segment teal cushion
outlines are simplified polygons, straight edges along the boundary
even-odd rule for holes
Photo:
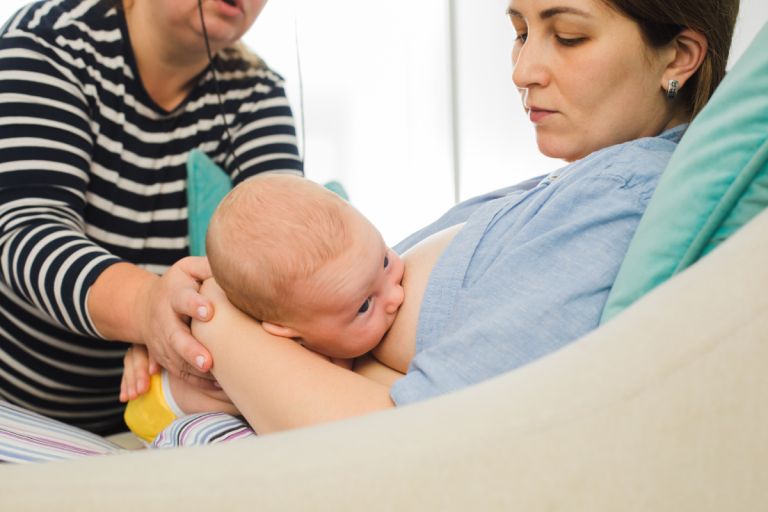
[[[208,225],[216,208],[220,202],[232,188],[230,177],[203,152],[194,149],[188,154],[187,167],[187,189],[188,225],[190,256],[205,256],[205,237]]]
[[[608,321],[655,287],[696,262],[768,206],[768,51],[768,25],[766,25],[719,87],[708,104],[689,127],[668,165],[634,237],[603,312],[601,323]]]
[[[330,181],[323,186],[331,191],[335,193],[347,201],[349,201],[349,198],[343,186],[339,182],[335,181]]]
[[[205,238],[208,226],[215,210],[220,202],[232,188],[232,184],[228,174],[224,171],[204,153],[195,149],[189,153],[187,161],[187,187],[188,225],[190,256],[205,256]],[[336,181],[331,181],[324,186],[348,201],[349,199],[344,187]]]

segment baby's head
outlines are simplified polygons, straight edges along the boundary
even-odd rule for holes
[[[206,238],[206,250],[214,276],[233,304],[247,314],[262,321],[265,330],[275,335],[294,338],[308,348],[331,357],[350,358],[364,354],[377,345],[392,324],[404,297],[401,285],[404,269],[401,259],[386,246],[380,234],[370,222],[341,197],[308,180],[288,175],[266,175],[252,178],[234,188],[219,205],[211,221]]]

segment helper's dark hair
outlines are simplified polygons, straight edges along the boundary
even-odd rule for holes
[[[708,44],[708,51],[701,66],[680,91],[678,98],[685,106],[692,119],[702,110],[726,74],[726,67],[739,8],[740,0],[602,0],[609,6],[638,24],[647,45],[653,49],[661,48],[672,42],[681,31],[688,28],[698,31],[706,37]]]

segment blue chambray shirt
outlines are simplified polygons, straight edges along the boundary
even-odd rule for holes
[[[650,138],[645,138],[606,148],[548,175],[538,182],[527,183],[508,194],[509,188],[462,203],[434,223],[393,248],[400,253],[431,234],[466,220],[466,224],[444,251],[432,271],[421,306],[416,339],[416,354],[406,375],[393,384],[390,395],[398,406],[454,391],[520,367],[569,344],[598,326],[603,307],[634,233],[659,180],[687,124]]]

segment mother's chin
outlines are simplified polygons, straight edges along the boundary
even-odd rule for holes
[[[560,112],[553,112],[533,123],[537,145],[540,152],[547,157],[563,160],[569,163],[582,159],[593,153],[609,147],[648,137],[656,137],[665,131],[688,121],[685,115],[676,116],[659,112],[655,115],[649,115],[647,111],[643,114],[638,113],[633,119],[625,119],[620,116],[581,116],[575,120],[570,116]]]
[[[569,129],[553,126],[554,122],[534,124],[536,141],[539,151],[544,155],[550,158],[563,160],[569,163],[582,159],[594,152],[624,141],[619,141],[612,137],[600,136],[592,132],[587,128],[573,127]],[[551,116],[551,121],[557,121],[556,116],[562,117],[562,114],[558,113]]]

